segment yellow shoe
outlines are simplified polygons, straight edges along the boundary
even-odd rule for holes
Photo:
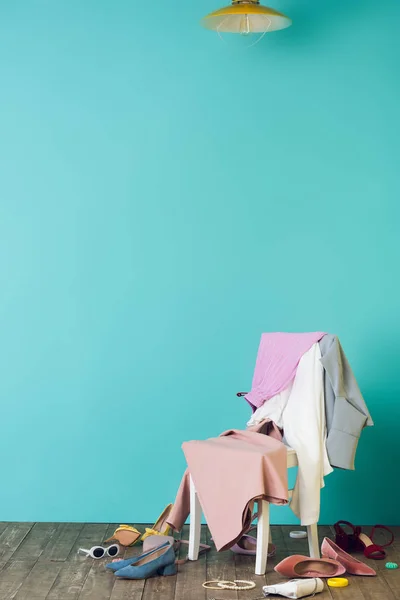
[[[140,539],[141,533],[135,527],[123,524],[119,526],[111,537],[104,541],[104,543],[109,542],[115,540],[119,542],[123,546],[132,546]]]
[[[156,535],[165,536],[170,534],[171,528],[166,522],[173,507],[173,504],[168,504],[157,520],[152,528],[146,528],[144,533],[141,538],[141,542],[142,541],[151,535]]]

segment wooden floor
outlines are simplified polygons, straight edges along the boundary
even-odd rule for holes
[[[76,554],[79,547],[87,548],[99,544],[114,531],[116,524],[0,523],[0,600],[153,600],[157,599],[164,600],[210,600],[215,597],[219,600],[254,600],[262,597],[262,585],[276,583],[284,579],[272,570],[275,564],[289,554],[307,554],[307,545],[305,540],[294,540],[289,537],[289,531],[294,527],[282,526],[272,526],[273,541],[277,547],[277,556],[269,561],[266,578],[254,576],[254,558],[233,555],[230,551],[218,553],[213,549],[197,561],[180,566],[178,576],[153,578],[146,581],[116,580],[113,573],[105,570],[103,560],[95,561]],[[349,587],[342,589],[327,588],[317,596],[321,599],[384,600],[400,600],[400,570],[387,570],[384,561],[365,560],[378,571],[378,577],[351,577]],[[248,579],[257,581],[257,589],[242,592],[206,591],[200,586],[204,580],[215,579]],[[395,527],[396,541],[389,549],[388,560],[400,563],[400,527]],[[319,526],[320,537],[328,536],[333,538],[332,528],[325,526]],[[210,541],[207,528],[203,527],[202,534],[203,542]],[[127,550],[127,556],[140,552],[140,546]],[[183,540],[188,538],[187,527],[182,534]],[[184,548],[181,558],[187,553]]]

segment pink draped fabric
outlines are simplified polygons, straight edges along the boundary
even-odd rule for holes
[[[190,508],[189,472],[193,479],[206,520],[211,532],[217,550],[223,550],[233,545],[251,525],[251,510],[255,499],[262,498],[276,504],[286,504],[288,500],[287,465],[287,449],[281,441],[281,433],[275,425],[264,421],[255,428],[244,431],[238,430],[228,430],[218,437],[202,441],[185,442],[182,447],[187,460],[188,468],[184,475],[168,523],[179,532],[188,516]],[[269,427],[269,435],[257,432]]]
[[[251,391],[244,396],[253,409],[258,408],[271,398],[285,389],[294,378],[301,357],[317,342],[326,334],[322,332],[300,333],[263,333],[261,337],[253,379]]]

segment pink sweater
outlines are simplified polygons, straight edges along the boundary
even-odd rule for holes
[[[193,479],[203,511],[217,550],[223,550],[233,545],[250,526],[253,503],[256,498],[263,498],[275,504],[286,504],[288,500],[287,465],[287,449],[281,441],[281,433],[272,422],[268,423],[264,421],[251,430],[228,430],[219,437],[201,441],[192,441],[183,443],[183,450],[189,467],[182,480],[168,523],[176,530],[180,530],[189,514],[190,495],[189,490],[189,471]],[[269,435],[258,433],[267,429]]]
[[[253,409],[258,408],[271,398],[285,389],[294,378],[296,374],[297,367],[302,356],[317,342],[326,334],[322,332],[302,333],[284,333],[277,332],[262,334],[257,357],[251,391],[244,396]]]

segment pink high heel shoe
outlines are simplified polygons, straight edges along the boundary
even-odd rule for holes
[[[328,558],[322,559],[316,559],[301,555],[294,555],[286,558],[277,565],[275,567],[275,571],[284,576],[290,578],[321,578],[336,577],[342,575],[346,570],[344,566],[335,560],[332,560]]]
[[[325,537],[321,546],[321,552],[323,557],[329,558],[337,561],[344,566],[347,572],[354,575],[371,576],[376,576],[375,570],[347,553],[343,550],[334,542],[328,538]]]

